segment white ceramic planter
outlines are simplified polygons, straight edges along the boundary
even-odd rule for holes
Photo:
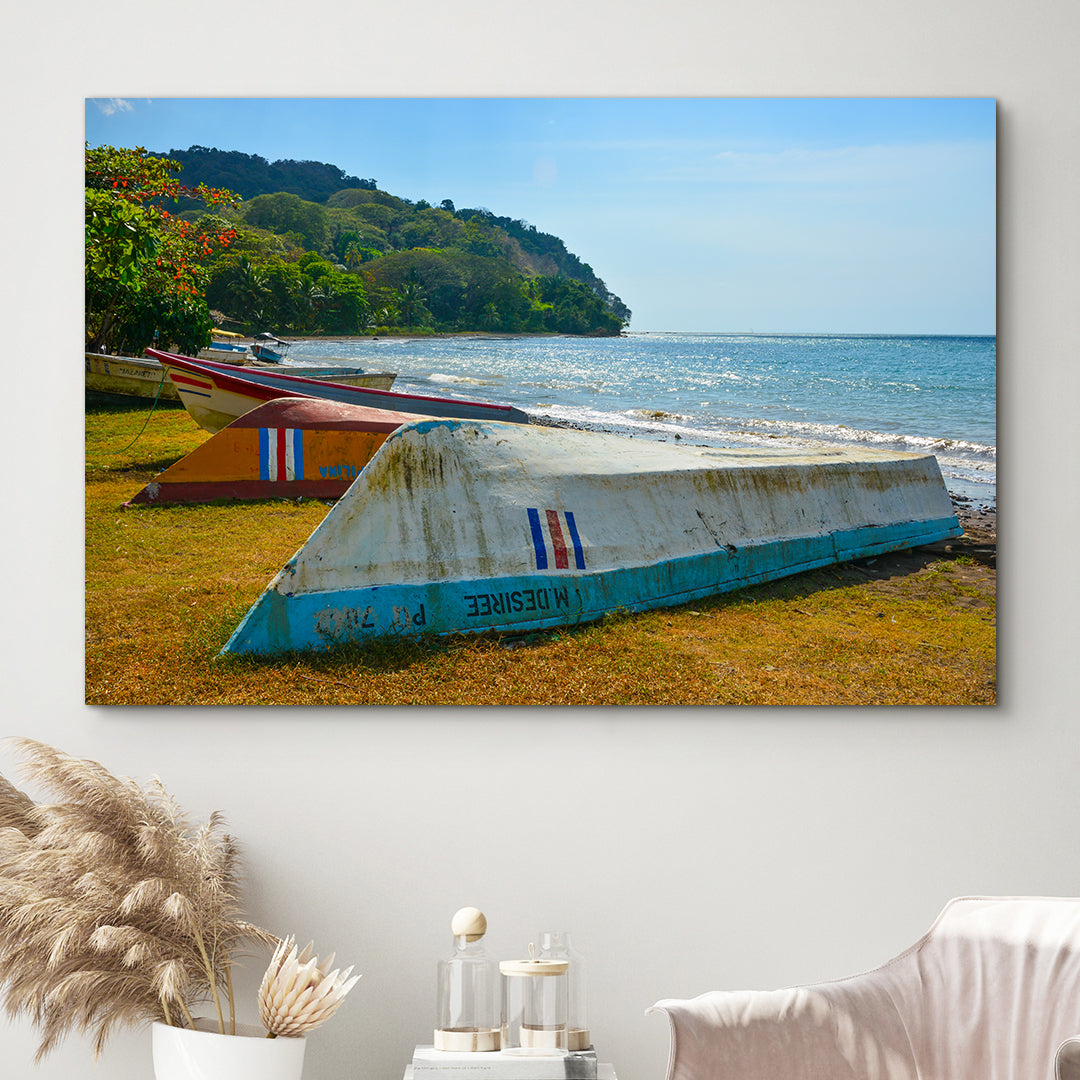
[[[198,1031],[154,1022],[152,1033],[154,1080],[297,1080],[301,1079],[306,1042],[304,1038],[267,1038],[264,1029],[237,1024],[237,1035],[220,1035],[214,1021],[196,1020]]]

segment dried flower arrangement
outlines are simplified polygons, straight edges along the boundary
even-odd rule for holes
[[[132,780],[116,778],[97,762],[74,758],[32,739],[16,740],[26,778],[50,790],[56,801],[36,803],[0,774],[0,990],[7,1015],[29,1017],[42,1032],[37,1058],[43,1057],[72,1029],[93,1033],[96,1055],[116,1027],[155,1021],[193,1028],[192,1009],[212,1000],[220,1033],[236,1034],[232,971],[244,942],[276,949],[259,991],[259,1012],[270,1037],[303,1035],[329,1018],[358,979],[311,958],[311,945],[298,957],[292,937],[284,940],[239,917],[239,852],[217,811],[201,827],[193,827],[156,777],[144,788]]]

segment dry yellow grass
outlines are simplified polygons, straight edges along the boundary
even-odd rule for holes
[[[86,548],[86,701],[91,704],[472,705],[973,705],[995,703],[995,571],[980,565],[919,553],[819,571],[666,611],[613,617],[593,626],[545,632],[514,640],[485,638],[383,643],[326,654],[299,654],[269,661],[215,656],[250,604],[328,512],[323,502],[272,502],[202,507],[119,509],[153,474],[207,438],[182,411],[156,412],[134,444],[146,411],[87,414]]]

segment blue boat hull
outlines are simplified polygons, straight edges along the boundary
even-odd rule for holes
[[[929,543],[960,533],[954,517],[909,525],[869,527],[810,540],[769,542],[642,566],[566,576],[529,574],[502,578],[405,585],[388,585],[292,595],[280,590],[267,590],[250,610],[223,649],[225,653],[273,654],[296,649],[320,649],[388,634],[522,632],[588,623],[618,610],[636,612],[673,606],[830,565]]]

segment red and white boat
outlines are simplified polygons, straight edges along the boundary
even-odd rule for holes
[[[413,394],[340,384],[332,381],[287,375],[277,371],[257,370],[202,360],[147,348],[147,354],[160,362],[192,418],[204,429],[216,433],[242,415],[267,401],[282,397],[312,397],[365,407],[411,413],[427,417],[474,420],[494,420],[521,423],[529,423],[527,414],[509,405]]]

